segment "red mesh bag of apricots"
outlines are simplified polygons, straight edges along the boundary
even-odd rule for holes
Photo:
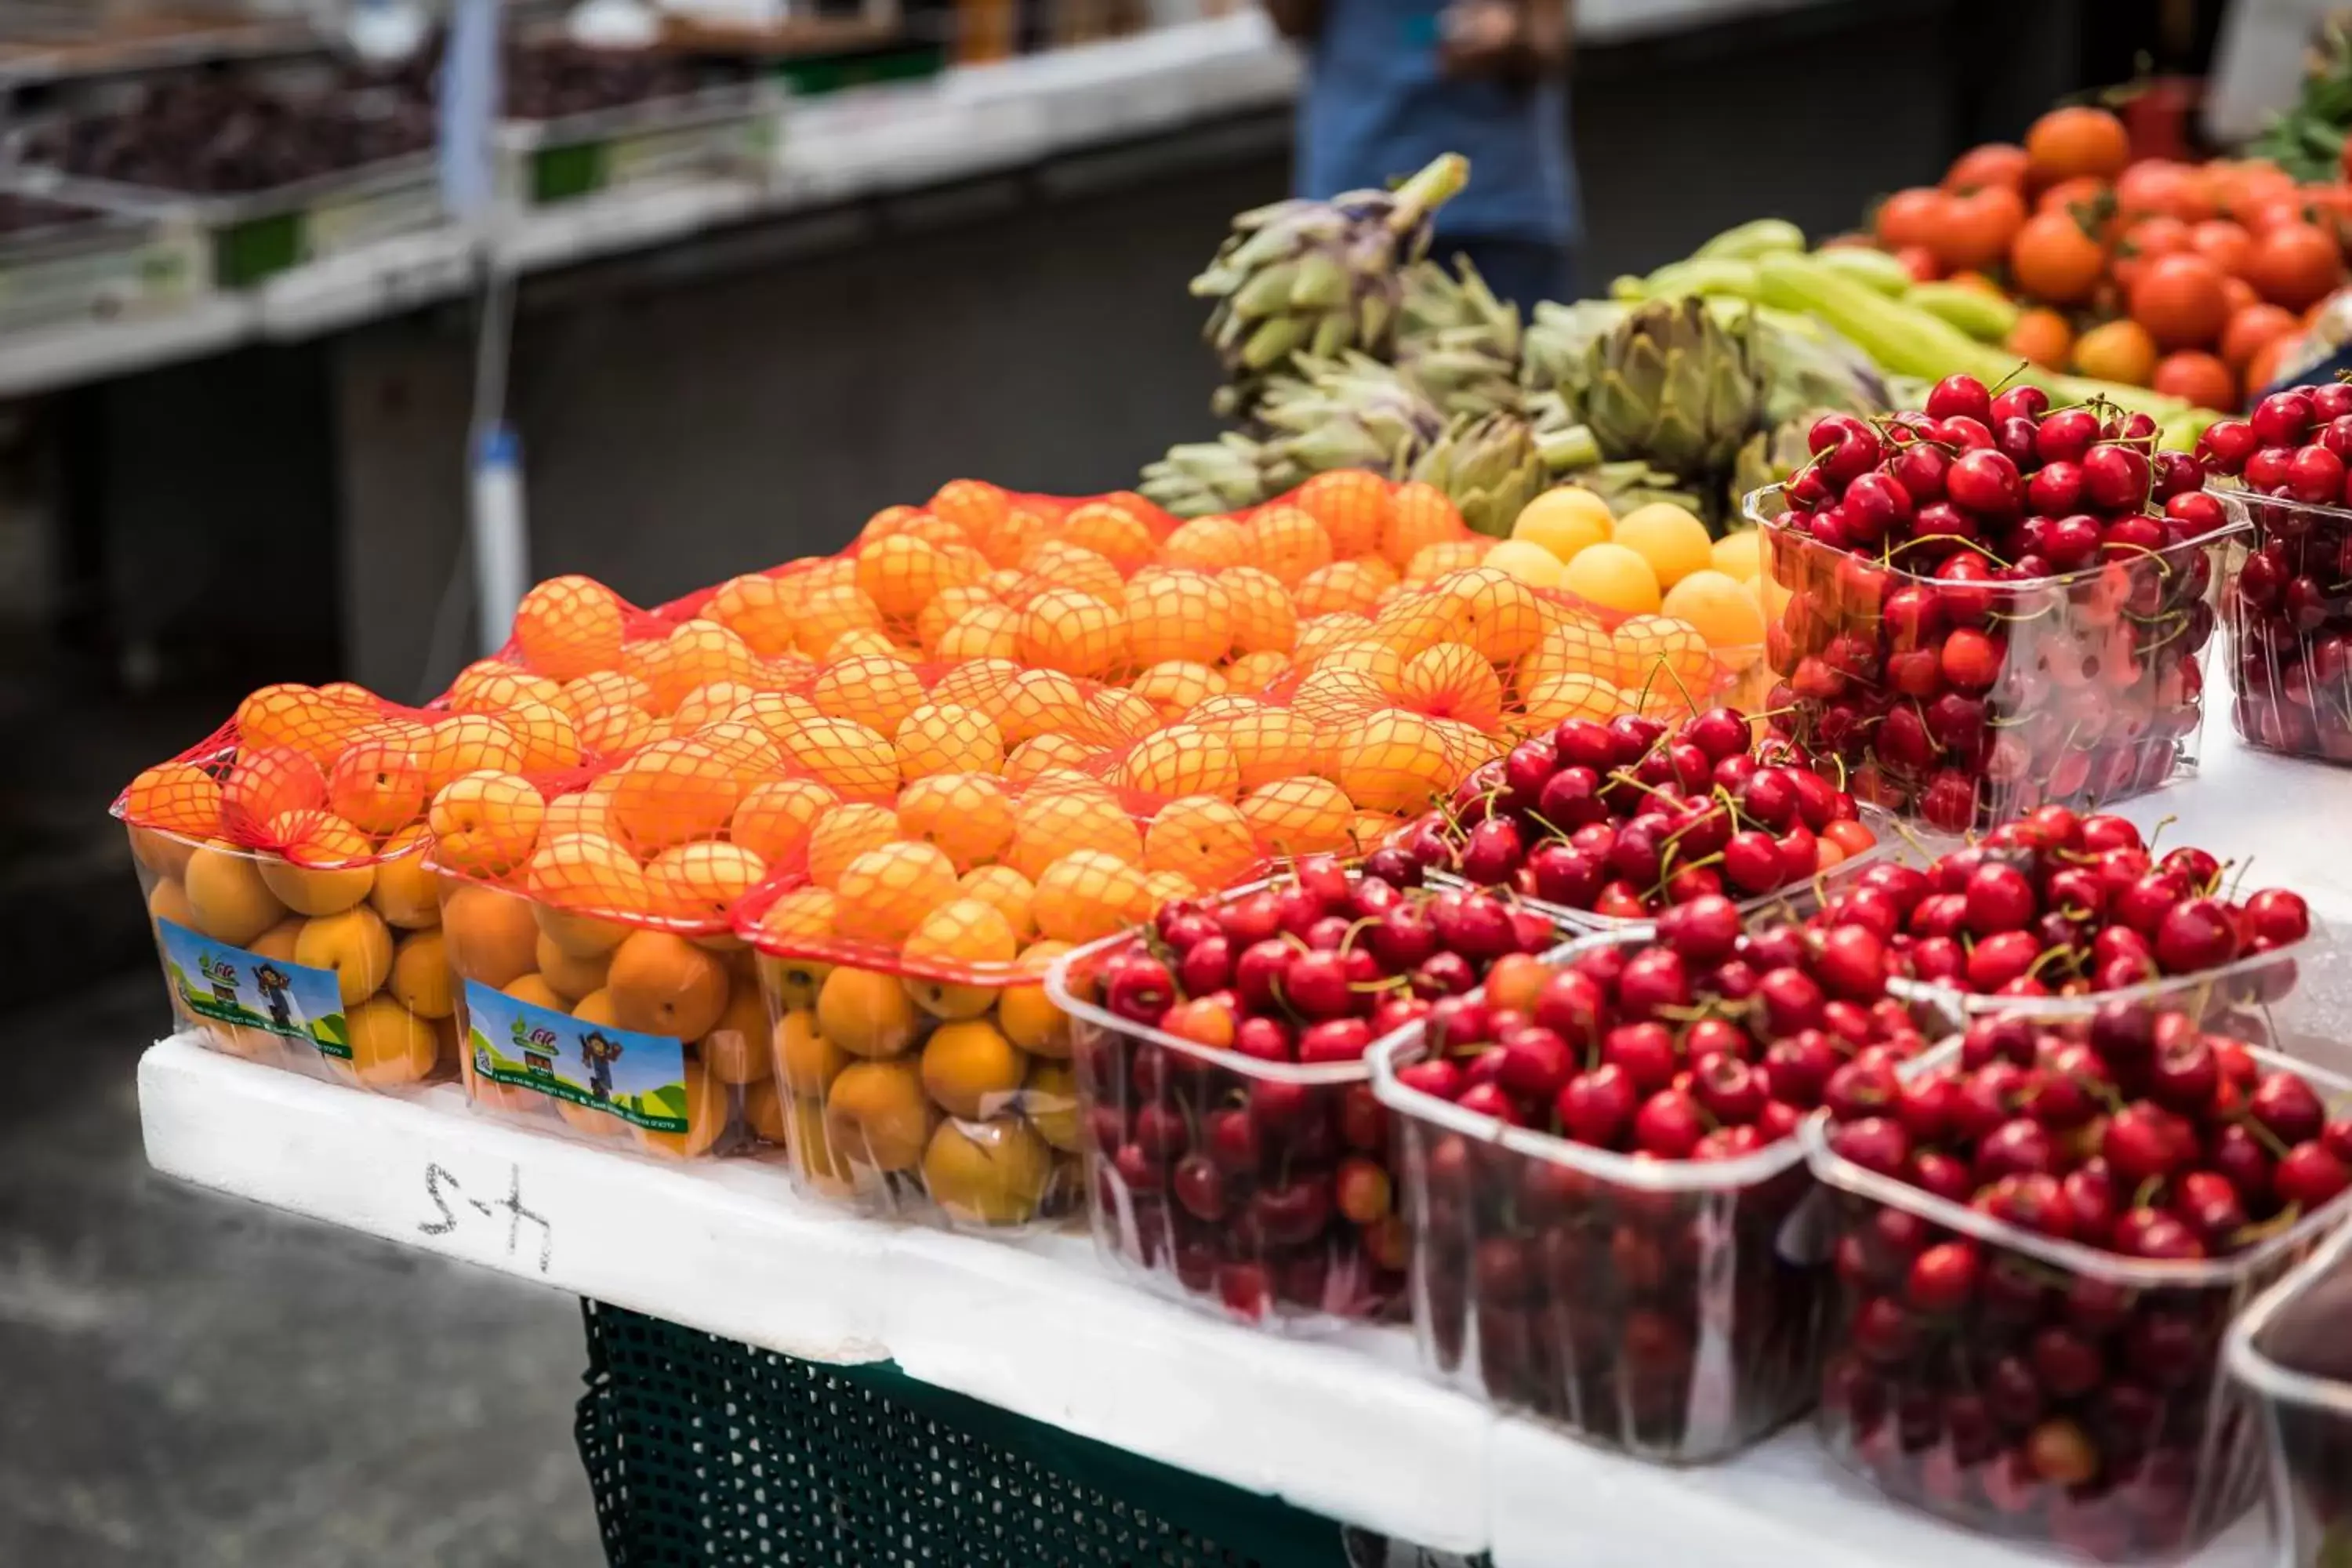
[[[212,1047],[324,1079],[389,1091],[428,1082],[454,1071],[456,1037],[434,880],[425,868],[426,806],[435,790],[478,765],[520,767],[561,740],[525,714],[509,724],[484,716],[403,709],[347,682],[319,688],[280,683],[252,692],[227,724],[176,758],[142,771],[114,802],[113,813],[126,824],[176,1016]]]

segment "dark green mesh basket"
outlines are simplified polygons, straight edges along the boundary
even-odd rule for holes
[[[1282,1502],[1152,1462],[907,1377],[887,1364],[844,1369],[794,1360],[597,1302],[583,1303],[590,1360],[576,1429],[609,1561],[618,1568],[711,1568],[741,1563],[862,1568],[905,1563],[959,1568],[1345,1568],[1349,1564],[1451,1561],[1388,1544]]]

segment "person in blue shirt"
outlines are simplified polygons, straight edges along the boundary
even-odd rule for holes
[[[1276,27],[1308,48],[1307,84],[1297,120],[1295,184],[1300,195],[1323,199],[1347,190],[1383,187],[1446,152],[1463,153],[1471,163],[1470,184],[1437,214],[1433,256],[1466,255],[1496,294],[1526,310],[1541,299],[1575,299],[1572,247],[1579,235],[1578,196],[1566,122],[1565,73],[1569,52],[1570,0],[1267,0]]]

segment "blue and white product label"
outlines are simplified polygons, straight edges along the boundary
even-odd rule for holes
[[[587,1020],[525,1002],[471,980],[464,983],[473,1064],[477,1076],[503,1086],[524,1089],[608,1112],[635,1126],[657,1132],[684,1133],[689,1130],[684,1043],[677,1038],[640,1033]]]
[[[324,1055],[348,1059],[352,1057],[339,979],[334,971],[265,956],[208,938],[165,919],[157,922],[170,981],[190,1013],[231,1026],[247,1027],[313,1045]]]

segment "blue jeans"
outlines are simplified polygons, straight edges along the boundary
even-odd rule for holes
[[[1572,251],[1565,244],[1514,237],[1439,237],[1431,247],[1432,258],[1449,264],[1457,254],[1466,256],[1496,298],[1517,305],[1524,321],[1538,300],[1571,301],[1577,297]]]

